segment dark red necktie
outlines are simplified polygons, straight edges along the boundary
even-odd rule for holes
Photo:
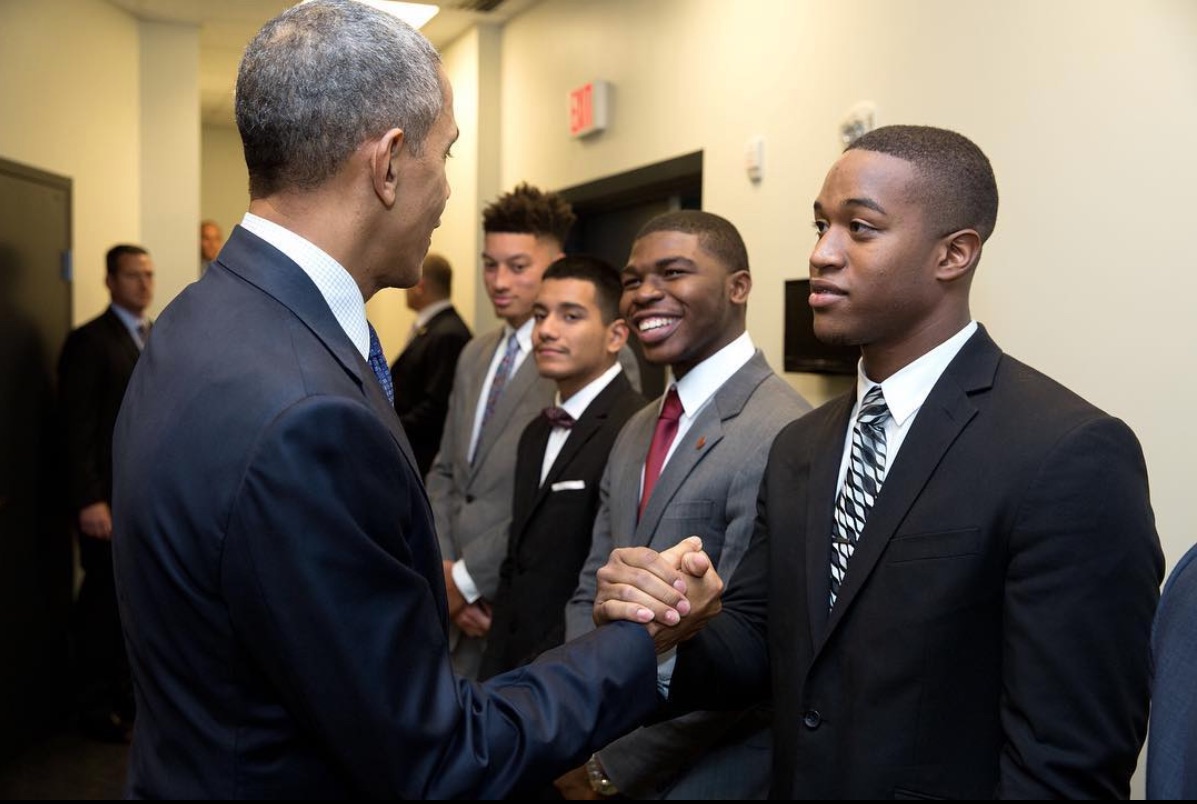
[[[683,408],[675,387],[671,387],[665,398],[648,452],[645,465],[643,487],[639,510],[642,517],[678,429],[678,424]]]

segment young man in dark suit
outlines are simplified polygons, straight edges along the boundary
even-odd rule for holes
[[[133,720],[133,695],[120,623],[112,570],[112,435],[125,391],[149,332],[149,320],[145,313],[153,298],[154,267],[148,252],[139,246],[123,244],[112,247],[106,254],[106,282],[112,301],[104,313],[71,332],[63,345],[58,368],[59,390],[65,436],[68,499],[76,527],[84,578],[75,606],[75,646],[79,674],[80,726],[92,738],[114,742],[127,741]]]
[[[492,798],[506,795],[525,774],[544,783],[656,709],[655,656],[711,613],[712,597],[675,599],[674,630],[627,622],[605,628],[514,674],[479,684],[456,677],[450,665],[447,596],[430,505],[389,394],[390,374],[378,339],[365,317],[365,301],[383,288],[413,285],[450,193],[444,164],[457,133],[451,86],[429,41],[393,16],[354,1],[315,0],[295,5],[267,24],[247,46],[237,82],[237,115],[250,181],[250,208],[211,267],[165,309],[127,391],[114,438],[114,563],[139,712],[128,764],[127,795],[138,798],[406,798]]]
[[[772,689],[775,740],[774,798],[1125,798],[1145,735],[1149,700],[1149,638],[1163,568],[1141,448],[1130,428],[1052,380],[1003,353],[969,312],[970,284],[997,217],[997,189],[990,162],[973,142],[949,130],[889,125],[860,137],[832,167],[813,206],[817,239],[810,262],[815,330],[822,340],[862,347],[857,388],[782,430],[773,446],[761,488],[757,532],[725,600],[724,614],[681,650],[670,693],[673,705],[724,703]],[[614,567],[646,556],[615,556]],[[618,611],[622,604],[608,599],[604,611]]]
[[[526,426],[517,449],[512,525],[480,674],[483,679],[527,663],[546,650],[563,643],[565,634],[564,608],[576,586],[578,573],[590,550],[591,534],[599,502],[599,483],[613,442],[627,419],[647,402],[630,386],[617,358],[628,337],[628,326],[619,314],[620,274],[604,260],[585,255],[561,257],[546,269],[533,308],[533,353],[539,374],[556,382],[556,403]]]
[[[412,447],[421,476],[426,476],[438,449],[444,428],[456,365],[462,350],[471,337],[471,332],[450,301],[452,270],[447,260],[439,254],[429,254],[423,261],[420,282],[405,290],[407,306],[418,314],[410,341],[391,367],[395,407]]]

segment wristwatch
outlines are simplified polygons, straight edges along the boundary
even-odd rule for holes
[[[596,754],[592,754],[585,764],[589,784],[594,792],[603,796],[613,796],[619,793],[618,789],[607,776]]]

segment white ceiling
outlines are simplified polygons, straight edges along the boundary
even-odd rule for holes
[[[144,20],[193,24],[200,27],[200,60],[199,73],[202,123],[207,125],[233,126],[233,94],[238,66],[245,46],[263,24],[293,4],[296,0],[107,0],[112,4]],[[442,6],[440,12],[421,30],[439,50],[475,25],[482,23],[501,24],[538,0],[409,0]]]

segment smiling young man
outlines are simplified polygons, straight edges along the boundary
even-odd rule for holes
[[[614,547],[642,545],[660,549],[697,534],[725,580],[732,576],[749,542],[756,511],[756,496],[768,449],[778,430],[811,408],[790,386],[774,374],[746,330],[746,308],[752,284],[746,247],[737,229],[723,217],[700,211],[677,211],[652,218],[638,233],[623,273],[622,311],[651,363],[669,366],[673,379],[664,397],[631,418],[613,448],[602,482],[603,503],[595,522],[592,548],[567,611],[567,638],[574,638],[593,629],[592,611],[598,571]],[[558,782],[572,793],[594,786],[595,792],[651,798],[762,798],[767,791],[769,767],[768,716],[762,709],[730,713],[697,713],[632,733],[593,756],[587,769],[579,769]],[[659,674],[665,684],[672,664],[665,661]]]
[[[856,389],[785,428],[773,444],[761,489],[757,532],[715,622],[680,652],[671,690],[673,705],[740,704],[771,691],[775,715],[774,798],[1125,798],[1146,730],[1149,695],[1149,636],[1163,568],[1141,448],[1130,428],[1037,371],[1004,354],[969,312],[970,284],[997,218],[997,186],[989,161],[974,143],[953,131],[921,126],[888,126],[860,137],[833,165],[813,206],[817,240],[810,258],[815,331],[823,340],[862,347]]]
[[[564,608],[577,584],[578,574],[590,550],[592,530],[599,503],[599,484],[613,441],[628,418],[647,403],[630,385],[617,358],[630,333],[619,313],[621,289],[619,273],[605,261],[588,255],[572,255],[557,260],[546,270],[533,309],[534,356],[539,374],[556,382],[556,402],[526,427],[518,444],[511,530],[480,677],[486,678],[524,664],[565,640]]]

